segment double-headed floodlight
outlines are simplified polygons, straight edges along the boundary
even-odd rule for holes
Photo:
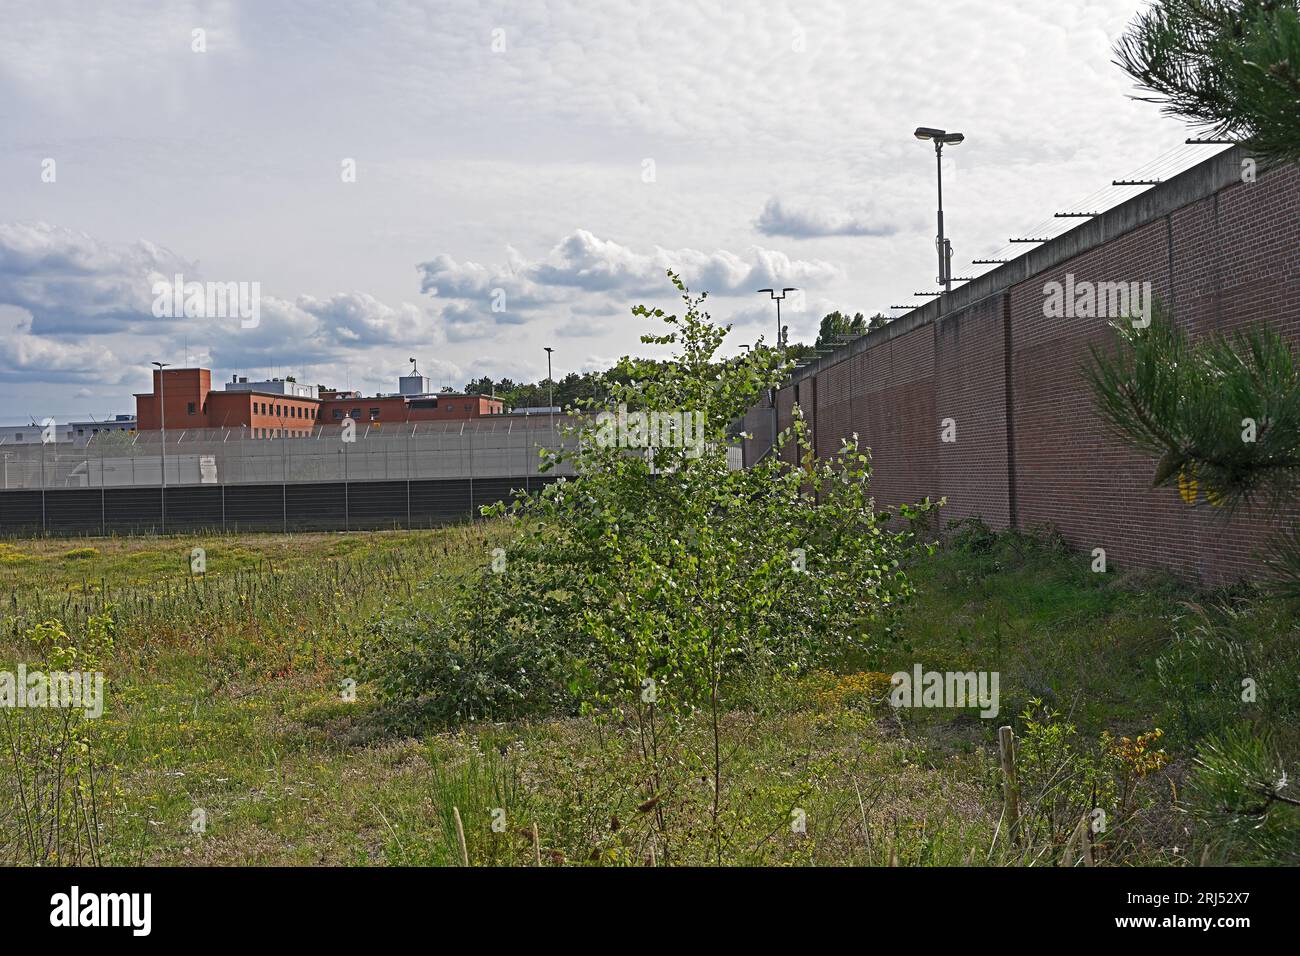
[[[778,295],[777,290],[770,288],[755,290],[759,293],[768,293],[776,303],[777,309],[777,328],[776,347],[780,347],[784,344],[783,339],[783,328],[781,323],[780,306],[787,293],[791,291],[797,291],[797,287],[784,287]]]
[[[951,292],[951,244],[944,236],[944,228],[942,198],[942,170],[941,159],[942,149],[945,144],[957,145],[964,141],[964,134],[957,132],[949,132],[941,129],[925,127],[919,127],[913,132],[917,139],[924,141],[932,141],[935,147],[938,176],[938,201],[936,246],[938,255],[939,269],[938,283],[944,286],[946,291]]]

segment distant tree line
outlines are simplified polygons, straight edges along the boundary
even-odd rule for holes
[[[535,382],[517,382],[507,376],[495,381],[489,376],[483,376],[468,383],[464,391],[469,394],[494,395],[505,402],[507,408],[542,407],[551,404],[551,384],[546,379]],[[619,377],[618,368],[601,372],[571,372],[554,382],[553,393],[555,406],[566,407],[583,401],[603,398],[607,395],[610,381],[626,381]]]
[[[839,310],[826,315],[821,321],[815,344],[788,343],[785,349],[787,358],[797,362],[810,358],[816,350],[835,347],[846,339],[882,327],[890,318],[879,313],[869,318],[860,312],[851,317]],[[554,405],[565,407],[586,401],[603,399],[609,395],[612,385],[626,385],[632,380],[623,362],[611,369],[597,372],[570,372],[553,383]],[[493,395],[504,402],[508,408],[543,407],[551,404],[551,389],[549,381],[519,382],[507,377],[495,380],[486,375],[466,383],[466,394]]]
[[[880,312],[868,318],[858,311],[851,317],[837,310],[824,316],[820,323],[818,335],[814,345],[814,349],[831,349],[843,344],[849,339],[882,327],[892,320]]]

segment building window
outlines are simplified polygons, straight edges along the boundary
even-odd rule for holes
[[[353,408],[350,414],[352,418],[359,420],[361,416],[361,408]]]
[[[187,405],[187,414],[192,415],[196,414],[196,406],[194,402],[188,402]]]
[[[372,407],[369,411],[370,418],[372,421],[380,419],[380,408]]]
[[[333,418],[336,420],[341,420],[343,416],[342,409],[333,409]]]

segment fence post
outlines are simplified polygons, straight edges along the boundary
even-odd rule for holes
[[[106,497],[104,467],[104,451],[101,444],[100,457],[100,470],[101,502],[101,534],[106,535]]]
[[[1006,817],[1011,840],[1018,844],[1020,840],[1020,822],[1014,748],[1014,736],[1011,726],[1004,726],[999,729],[999,743],[1001,766],[1003,778]]]
[[[41,470],[40,474],[41,488],[42,531],[42,535],[47,533],[46,500],[46,490],[45,463],[46,453],[44,440],[43,439],[41,450]]]

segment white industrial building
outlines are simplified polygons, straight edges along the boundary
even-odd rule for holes
[[[60,426],[60,431],[66,431],[69,435],[68,439],[76,445],[83,445],[91,441],[98,435],[109,433],[130,433],[136,430],[136,415],[118,414],[107,420],[70,421],[64,426]]]
[[[75,420],[60,424],[52,419],[46,419],[38,422],[34,421],[25,425],[0,425],[0,446],[25,446],[54,443],[59,444],[68,443],[76,445],[84,445],[99,434],[113,432],[134,432],[136,428],[136,419],[134,415],[119,414],[102,421],[92,419],[83,421]]]
[[[231,381],[224,384],[225,391],[251,391],[267,394],[279,394],[288,397],[312,399],[319,399],[318,386],[299,383],[291,378],[274,378],[267,380],[250,382],[247,377],[233,376]]]

